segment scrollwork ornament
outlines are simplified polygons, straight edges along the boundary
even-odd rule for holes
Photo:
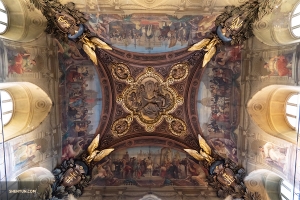
[[[195,159],[203,163],[204,166],[209,169],[209,173],[208,180],[210,186],[217,190],[217,196],[222,198],[226,198],[229,194],[234,198],[241,198],[245,197],[246,193],[246,187],[243,181],[246,175],[245,170],[232,161],[228,159],[224,160],[225,159],[219,157],[210,147],[206,142],[204,138],[198,135],[198,139],[200,150],[188,149],[183,149]]]
[[[169,129],[172,133],[173,134],[177,136],[181,136],[181,135],[185,134],[187,129],[185,124],[182,120],[175,118],[171,118],[171,120],[168,120],[169,124]]]
[[[187,76],[189,72],[189,68],[188,70],[189,65],[186,63],[178,63],[174,65],[173,65],[170,72],[169,77],[171,79],[173,79],[173,82],[179,82],[185,79]]]
[[[260,1],[248,1],[241,5],[237,7],[233,6],[226,6],[225,11],[216,18],[215,22],[216,28],[216,32],[211,34],[213,35],[209,38],[205,38],[188,49],[190,51],[194,51],[201,50],[205,53],[202,66],[203,68],[210,61],[217,51],[216,46],[222,43],[229,43],[232,45],[239,45],[254,35],[253,32],[253,26],[254,22],[262,19],[266,15],[272,12],[275,7],[278,6],[279,2],[274,0],[262,0]]]
[[[118,80],[124,82],[128,82],[128,83],[132,82],[132,79],[131,74],[127,65],[122,63],[112,63],[110,66],[112,73],[113,77]]]
[[[113,50],[107,44],[98,38],[94,36],[92,36],[88,28],[84,25],[87,20],[82,12],[76,9],[75,10],[75,5],[72,1],[64,5],[63,5],[57,0],[29,0],[36,8],[40,10],[47,20],[47,26],[45,32],[52,35],[59,40],[66,42],[70,40],[74,41],[82,46],[82,48],[96,66],[98,64],[98,60],[95,52],[96,48],[104,49],[109,50]]]
[[[134,79],[131,75],[128,66],[122,63],[113,63],[111,66],[113,77],[120,81],[127,82],[128,86],[124,90],[117,98],[117,103],[121,105],[126,112],[131,113],[128,115],[135,119],[139,124],[144,127],[147,132],[153,132],[157,126],[163,122],[163,120],[169,117],[173,118],[170,113],[174,112],[178,106],[183,104],[184,100],[172,87],[169,87],[170,79],[177,81],[182,81],[188,76],[188,65],[185,63],[179,63],[173,66],[169,76],[166,81],[163,78],[160,74],[155,71],[153,67],[148,67]],[[112,127],[112,132],[117,135],[124,135],[131,124],[126,120],[122,120],[118,119]],[[176,128],[172,128],[171,132],[176,135],[180,135],[186,131],[186,126],[184,122],[180,120],[180,124],[185,128],[176,132]],[[125,123],[127,121],[127,126]],[[119,70],[119,73],[116,71]]]
[[[128,131],[133,118],[129,116],[128,117],[119,119],[113,123],[112,128],[112,130],[111,128],[113,134],[120,136],[125,135]]]

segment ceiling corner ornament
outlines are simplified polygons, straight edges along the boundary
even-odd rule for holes
[[[184,149],[187,153],[200,162],[205,162],[202,164],[209,169],[209,175],[208,179],[209,183],[213,188],[217,190],[217,196],[221,198],[225,198],[231,195],[233,199],[238,198],[245,198],[249,196],[249,193],[247,193],[246,187],[243,181],[246,175],[246,173],[244,169],[238,166],[233,162],[227,159],[228,160],[221,159],[211,150],[210,146],[206,143],[205,139],[198,135],[198,140],[200,148],[199,151],[192,149]]]
[[[273,9],[280,4],[282,0],[265,0],[259,1],[255,0],[253,1],[249,1],[243,4],[238,7],[232,6],[225,6],[225,12],[218,16],[215,21],[216,29],[215,33],[212,33],[212,38],[206,38],[195,44],[187,50],[190,51],[203,50],[206,52],[203,61],[202,67],[205,67],[208,62],[209,62],[216,52],[216,46],[219,44],[224,43],[224,44],[228,43],[232,45],[237,45],[241,44],[246,40],[254,35],[253,32],[253,23],[261,19],[266,15],[272,12]]]
[[[81,155],[81,159],[73,160],[75,159],[64,160],[60,166],[55,168],[52,172],[55,178],[55,180],[52,186],[52,194],[45,199],[66,199],[70,193],[77,197],[81,196],[85,187],[87,187],[91,179],[91,172],[94,165],[102,160],[114,150],[113,148],[108,149],[98,150],[100,135],[99,137],[99,133],[93,140],[85,152]]]
[[[52,35],[59,40],[66,41],[71,40],[75,42],[80,46],[82,46],[82,48],[96,66],[98,64],[97,57],[95,52],[96,48],[111,50],[111,47],[104,42],[98,38],[92,35],[89,30],[85,25],[87,21],[83,13],[75,9],[75,4],[71,2],[63,5],[57,0],[29,0],[36,8],[40,10],[47,20],[47,27],[45,32]]]
[[[169,86],[174,83],[183,81],[188,76],[189,70],[189,65],[186,63],[178,63],[172,66],[169,75],[165,80],[160,74],[155,71],[153,67],[146,67],[143,72],[135,78],[132,77],[130,72],[128,66],[122,63],[114,63],[110,66],[113,77],[120,82],[124,82],[128,85],[124,90],[121,95],[118,96],[116,100],[118,104],[122,105],[124,110],[130,114],[127,117],[116,120],[112,126],[112,133],[119,136],[126,135],[134,118],[140,125],[144,127],[147,132],[153,132],[158,125],[165,119],[169,125],[168,127],[172,134],[179,136],[185,134],[187,129],[184,121],[175,117],[171,114],[178,106],[183,104],[184,100],[182,96],[178,94],[176,90]]]

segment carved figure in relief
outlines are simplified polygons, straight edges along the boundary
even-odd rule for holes
[[[175,120],[171,122],[171,126],[174,131],[178,133],[180,133],[186,129],[184,127],[179,121]]]
[[[156,126],[161,123],[163,119],[166,119],[169,124],[169,130],[175,135],[179,135],[185,133],[186,130],[184,121],[178,122],[180,123],[174,122],[171,126],[171,122],[178,119],[169,114],[174,111],[177,107],[183,103],[183,98],[177,94],[176,90],[168,85],[184,80],[188,74],[188,65],[184,63],[179,63],[174,65],[165,81],[163,80],[161,75],[155,72],[153,67],[146,68],[142,74],[137,77],[137,80],[134,80],[130,73],[129,69],[124,63],[113,63],[111,67],[113,76],[116,79],[120,81],[125,82],[129,85],[117,99],[117,102],[122,105],[125,110],[131,114],[125,118],[120,119],[118,120],[127,121],[127,125],[126,128],[120,128],[124,125],[119,121],[115,121],[112,127],[112,133],[119,135],[126,134],[133,118],[135,118],[139,124],[145,127],[146,131],[150,132],[154,131]],[[126,78],[117,74],[118,65],[122,71],[126,72]]]
[[[186,73],[186,69],[182,66],[180,66],[178,67],[174,69],[173,68],[172,74],[171,74],[173,78],[178,79],[182,78]]]
[[[115,127],[115,131],[119,134],[122,134],[128,127],[128,125],[126,121],[122,120],[123,121],[119,121],[119,123],[117,123]]]

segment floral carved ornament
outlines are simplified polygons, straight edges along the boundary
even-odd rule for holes
[[[171,114],[178,106],[183,104],[184,100],[170,85],[176,82],[180,82],[186,78],[189,72],[189,66],[185,63],[180,63],[173,65],[168,76],[165,80],[159,73],[155,72],[154,68],[150,67],[145,68],[143,72],[135,79],[131,75],[128,66],[122,63],[112,63],[111,68],[112,74],[115,79],[122,82],[125,82],[129,85],[123,90],[122,94],[118,96],[116,100],[118,104],[122,105],[124,110],[130,114],[127,117],[121,118],[115,121],[112,126],[112,133],[120,136],[127,133],[134,118],[141,126],[143,126],[147,132],[153,132],[158,125],[165,119],[168,124],[168,128],[174,135],[179,136],[186,133],[186,125],[184,121],[175,117]]]

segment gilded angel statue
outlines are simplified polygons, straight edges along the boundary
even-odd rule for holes
[[[210,155],[211,155],[211,149],[204,139],[198,133],[198,139],[200,147],[200,149],[198,153],[196,150],[190,149],[184,149],[186,152],[197,160],[199,161],[201,160],[205,160],[210,164],[215,161],[214,160]]]
[[[203,61],[202,67],[206,67],[204,66],[209,62],[216,52],[216,45],[222,42],[221,41],[218,37],[219,36],[213,35],[215,36],[211,39],[208,39],[206,38],[195,44],[187,50],[189,51],[193,51],[202,50],[206,51]]]
[[[100,135],[98,134],[93,140],[89,146],[87,150],[88,154],[88,156],[82,159],[87,163],[85,164],[90,165],[91,162],[97,162],[101,160],[106,156],[110,154],[114,149],[112,148],[108,149],[104,149],[100,151],[95,149],[98,147],[99,143]]]
[[[96,55],[95,51],[97,47],[98,48],[109,50],[113,50],[110,46],[95,36],[91,36],[90,31],[86,28],[85,24],[87,20],[85,19],[84,14],[75,8],[75,4],[72,2],[63,5],[57,0],[29,0],[33,5],[43,13],[47,20],[47,27],[46,32],[53,35],[57,39],[66,42],[69,40],[82,43],[82,48],[96,66],[98,64]]]
[[[80,38],[79,42],[80,40],[83,44],[83,49],[85,52],[93,62],[96,66],[98,64],[96,53],[95,54],[96,47],[101,49],[112,50],[112,48],[104,42],[99,39],[100,38],[94,37],[89,38],[85,35],[84,35]]]

